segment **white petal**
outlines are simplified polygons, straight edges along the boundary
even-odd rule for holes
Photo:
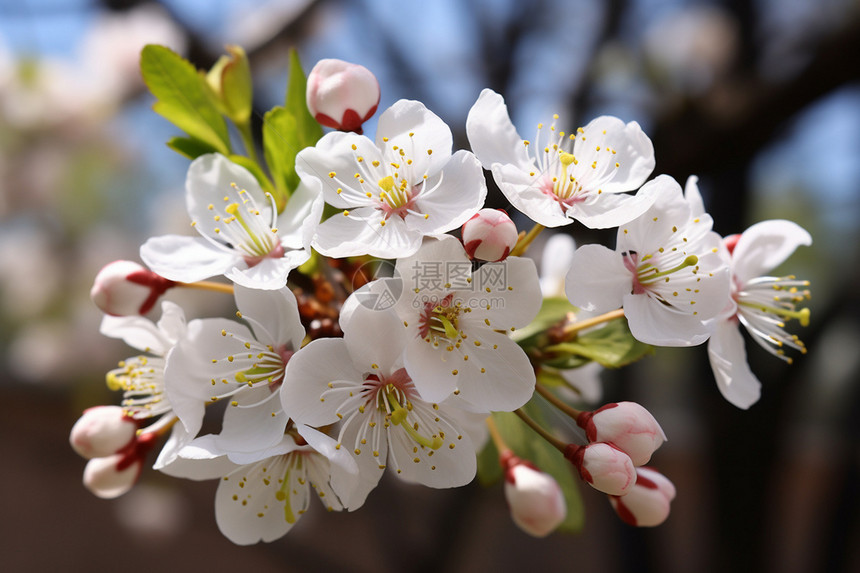
[[[691,210],[691,214],[695,217],[705,214],[704,204],[698,186],[698,176],[692,175],[687,178],[684,190],[684,197]]]
[[[384,157],[375,144],[366,137],[352,133],[330,132],[322,137],[314,147],[305,148],[296,156],[296,170],[300,177],[307,185],[314,186],[313,180],[319,181],[325,202],[340,209],[348,208],[368,204],[360,185],[354,175],[360,169],[356,157],[361,156],[366,162],[383,161]]]
[[[486,182],[480,165],[475,156],[461,149],[453,155],[442,171],[442,184],[427,195],[419,194],[415,204],[415,211],[429,215],[426,219],[420,216],[407,215],[407,226],[420,230],[424,234],[441,234],[459,227],[473,216],[483,206],[487,193]],[[434,187],[436,181],[432,178],[425,183],[425,189],[429,190]]]
[[[141,259],[156,273],[171,280],[182,282],[194,282],[222,274],[243,260],[238,254],[220,250],[201,237],[195,237],[175,235],[167,235],[148,239],[140,248]]]
[[[653,146],[650,140],[635,121],[626,124],[616,117],[602,116],[593,120],[583,128],[584,133],[578,134],[574,146],[573,153],[585,169],[590,169],[594,161],[598,161],[598,169],[602,163],[607,165],[607,175],[600,180],[599,188],[605,193],[611,193],[634,190],[643,184],[654,168],[655,162]]]
[[[603,193],[596,201],[588,203],[575,203],[568,211],[568,216],[577,220],[587,227],[594,229],[601,229],[619,226],[629,222],[646,212],[654,202],[654,197],[650,195],[639,193],[635,195],[617,194],[611,194]]]
[[[122,339],[127,344],[139,350],[162,356],[169,350],[171,343],[151,320],[141,316],[133,316],[121,317],[109,315],[104,315],[99,331],[105,336]]]
[[[489,89],[484,89],[470,110],[467,118],[466,129],[471,148],[485,169],[490,169],[494,163],[510,164],[523,172],[532,169],[533,163],[528,154],[527,150],[510,119],[507,107],[502,96]]]
[[[533,395],[535,383],[534,369],[523,349],[506,336],[485,328],[482,332],[470,331],[469,337],[460,348],[450,353],[441,348],[437,350],[437,364],[446,353],[448,359],[438,370],[438,375],[454,378],[460,390],[459,397],[480,411],[512,411],[524,405]],[[459,371],[456,376],[450,376],[452,367]],[[474,346],[474,340],[480,340],[481,346]]]
[[[624,311],[631,333],[636,339],[649,344],[660,346],[693,346],[703,343],[710,335],[710,328],[694,315],[674,311],[662,303],[644,294],[637,295],[627,294],[623,301]]]
[[[180,451],[191,442],[194,436],[189,434],[182,423],[174,423],[170,436],[162,448],[152,468],[160,471],[177,460]],[[212,477],[216,477],[224,474],[220,473]],[[209,478],[200,478],[204,480]]]
[[[265,344],[272,344],[276,348],[281,345],[289,344],[294,350],[298,349],[305,334],[305,330],[301,323],[296,300],[294,295],[288,287],[266,291],[246,288],[238,285],[234,288],[237,307],[243,316],[252,319],[251,326],[257,340]]]
[[[434,348],[433,345],[418,337],[415,337],[407,343],[404,355],[404,361],[407,372],[409,373],[418,392],[425,401],[438,403],[444,400],[456,389],[458,381],[456,375],[452,375],[452,370],[459,367],[462,360],[452,354],[446,357],[444,348]]]
[[[542,293],[546,297],[560,297],[564,295],[564,279],[570,269],[576,247],[575,242],[571,236],[564,233],[555,233],[547,240],[540,258],[540,281]]]
[[[432,175],[440,171],[451,156],[453,141],[450,129],[441,119],[419,102],[408,100],[399,100],[379,116],[376,137],[376,144],[378,148],[402,149],[413,162],[412,167],[415,173]],[[382,138],[389,138],[386,143]]]
[[[543,299],[540,288],[540,284],[533,259],[519,257],[510,257],[499,263],[486,263],[473,274],[472,291],[458,291],[454,299],[465,298],[464,305],[471,309],[470,317],[482,321],[486,318],[492,322],[494,328],[520,328],[529,324],[538,313]]]
[[[632,273],[624,265],[622,255],[601,245],[584,245],[576,250],[573,256],[573,260],[565,281],[565,291],[569,300],[576,306],[588,311],[607,312],[621,307],[623,297],[631,292],[633,286]]]
[[[292,356],[287,365],[284,382],[281,387],[281,399],[284,412],[296,422],[316,427],[320,427],[338,421],[337,410],[341,402],[336,400],[325,400],[321,399],[330,382],[343,380],[354,382],[358,387],[363,379],[362,373],[354,367],[343,339],[327,338],[313,341]]]
[[[185,445],[177,451],[175,456],[171,456],[171,461],[155,468],[168,475],[174,477],[200,481],[219,478],[229,473],[239,466],[229,460],[223,451],[216,446],[213,435],[207,435],[196,439]],[[175,427],[183,427],[180,423]]]
[[[283,412],[278,395],[270,396],[270,388],[261,387],[253,390],[241,393],[235,401],[238,405],[228,405],[224,414],[221,433],[216,436],[216,445],[225,452],[253,452],[276,445],[283,438],[288,418]]]
[[[348,217],[341,214],[333,215],[319,226],[313,241],[313,247],[323,255],[337,258],[367,254],[381,258],[398,258],[411,255],[420,247],[422,235],[419,231],[409,229],[400,217],[392,217],[382,226],[383,215],[381,210],[371,207],[361,207],[350,212],[354,215]]]
[[[193,160],[188,171],[186,181],[186,203],[189,215],[199,233],[211,237],[217,236],[214,230],[220,223],[214,220],[208,205],[216,203],[223,204],[223,197],[231,192],[232,184],[246,191],[247,195],[254,200],[264,213],[266,221],[271,217],[271,203],[264,193],[255,177],[247,170],[219,154],[205,154]]]
[[[739,408],[746,409],[759,400],[761,392],[761,384],[751,371],[748,364],[743,337],[736,323],[729,321],[721,321],[708,342],[708,354],[718,387],[723,396],[731,403]]]
[[[750,279],[765,275],[784,261],[801,245],[808,246],[812,244],[812,239],[808,232],[794,222],[783,220],[769,220],[752,225],[741,236],[736,245],[732,255],[732,271],[736,279],[743,284]]]
[[[358,509],[365,499],[357,500],[354,495],[358,487],[359,469],[353,457],[347,452],[346,448],[337,448],[335,440],[327,435],[306,425],[297,425],[297,431],[312,448],[330,461],[330,476],[329,483],[343,506],[351,510]]]
[[[375,310],[359,304],[354,307],[347,320],[341,320],[341,325],[344,332],[344,341],[354,364],[360,369],[364,368],[368,371],[379,369],[386,374],[392,374],[402,363],[402,355],[405,348],[408,332],[394,310]],[[373,363],[378,367],[372,368]]]
[[[282,246],[289,249],[300,249],[309,250],[312,238],[320,222],[324,205],[322,193],[322,184],[320,180],[308,178],[307,182],[303,180],[291,196],[284,210],[277,219],[278,231]]]

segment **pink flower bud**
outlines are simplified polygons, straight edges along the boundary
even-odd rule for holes
[[[150,433],[140,435],[122,450],[109,456],[92,458],[86,465],[83,476],[83,482],[85,487],[98,497],[105,499],[112,499],[120,496],[127,492],[135,485],[142,471],[143,463],[147,453],[154,445],[156,436]]]
[[[539,470],[532,464],[510,454],[502,459],[502,464],[505,469],[505,494],[514,523],[525,532],[536,537],[544,537],[556,529],[566,516],[566,503],[560,487],[553,477]]]
[[[585,429],[587,438],[590,442],[608,442],[628,454],[636,467],[648,463],[652,454],[666,439],[664,432],[655,419],[645,408],[635,402],[621,402],[608,404],[593,412],[582,413],[577,420],[578,425]]]
[[[676,494],[675,486],[664,475],[650,468],[637,468],[637,482],[624,497],[609,496],[609,501],[621,519],[630,525],[644,527],[652,527],[662,524],[670,513],[670,504]]]
[[[630,457],[624,452],[610,444],[604,443],[592,443],[586,446],[581,446],[574,444],[568,445],[564,453],[565,457],[578,469],[583,480],[596,489],[609,495],[622,496],[629,492],[636,480],[636,470]]]
[[[90,295],[94,303],[105,313],[115,316],[141,315],[147,313],[167,290],[172,287],[175,283],[158,275],[135,262],[120,260],[108,264],[97,274]]]
[[[139,425],[134,419],[126,415],[122,407],[116,406],[100,406],[87,409],[74,425],[70,433],[70,444],[77,453],[87,459],[112,455],[127,447],[134,439]]]
[[[366,67],[336,59],[323,59],[316,64],[308,76],[306,98],[309,111],[320,124],[343,131],[351,131],[362,134],[362,124],[375,113],[380,99],[380,88],[376,78]]]
[[[486,208],[481,210],[464,223],[461,230],[462,240],[466,251],[470,258],[493,262],[497,262],[505,259],[516,244],[518,239],[518,233],[515,225],[504,210]]]

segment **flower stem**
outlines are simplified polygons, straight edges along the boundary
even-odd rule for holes
[[[542,231],[545,227],[537,222],[528,233],[518,241],[513,250],[511,251],[510,256],[519,256],[523,255],[531,243]]]
[[[569,325],[565,326],[563,331],[565,338],[580,331],[591,327],[600,324],[616,319],[624,317],[624,313],[623,309],[618,309],[601,315],[575,322]]]
[[[495,445],[500,457],[511,451],[510,449],[504,441],[493,418],[492,414],[487,417],[485,421],[494,444]]]
[[[531,418],[521,409],[514,410],[514,413],[524,421],[527,425],[559,451],[563,453],[567,445],[547,431]]]
[[[234,289],[233,285],[209,281],[199,281],[192,283],[184,283],[180,282],[176,283],[176,286],[206,290],[228,294],[234,294]]]
[[[539,383],[536,386],[536,391],[555,407],[572,418],[575,422],[583,412],[570,406],[557,397],[547,388]]]

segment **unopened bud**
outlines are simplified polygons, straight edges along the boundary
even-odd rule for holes
[[[156,274],[137,263],[131,261],[119,260],[108,264],[97,274],[90,295],[94,303],[105,313],[114,316],[128,316],[145,314],[151,310],[160,297],[176,283]]]
[[[518,237],[516,226],[504,210],[486,208],[481,210],[464,223],[461,230],[462,240],[466,251],[470,258],[493,262],[504,260],[517,243]]]
[[[586,432],[587,439],[591,442],[603,442],[610,443],[630,456],[635,466],[647,464],[653,453],[666,439],[664,432],[654,417],[642,406],[634,402],[622,402],[608,404],[593,412],[583,412],[576,421]]]
[[[627,494],[622,497],[610,496],[609,499],[612,506],[622,520],[630,525],[642,527],[651,527],[659,525],[665,521],[670,512],[670,505],[676,494],[675,488],[671,481],[662,474],[650,468],[637,468],[637,479],[636,483]]]
[[[129,491],[136,483],[143,469],[143,463],[148,452],[154,445],[157,436],[151,433],[146,433],[140,435],[122,450],[112,455],[93,458],[86,465],[83,476],[83,482],[85,487],[98,497],[105,499],[112,499],[120,496]]]
[[[509,454],[501,459],[505,472],[505,494],[514,523],[525,532],[536,537],[544,537],[556,529],[566,518],[566,503],[561,488],[552,476],[537,469],[533,464]]]
[[[309,111],[320,124],[343,131],[362,133],[362,124],[375,113],[380,99],[380,88],[376,77],[366,67],[336,59],[323,59],[316,64],[308,76],[306,97]]]
[[[127,447],[134,440],[138,425],[136,421],[127,415],[120,406],[100,406],[87,409],[74,425],[70,433],[70,444],[77,453],[87,459],[109,456],[114,454]]]
[[[574,444],[568,445],[564,453],[565,457],[578,469],[582,479],[596,489],[609,495],[620,496],[627,494],[636,482],[636,468],[628,455],[619,449],[607,443],[592,443],[586,446],[581,446]]]

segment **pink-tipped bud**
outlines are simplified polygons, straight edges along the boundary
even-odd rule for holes
[[[630,525],[642,527],[651,527],[659,525],[665,521],[670,512],[670,505],[676,494],[676,490],[672,482],[662,474],[650,468],[637,468],[637,481],[629,493],[622,497],[610,496],[609,501],[621,519]]]
[[[576,421],[586,432],[587,439],[591,442],[603,442],[610,443],[630,456],[635,466],[647,464],[653,453],[666,439],[664,432],[654,417],[642,406],[633,402],[622,402],[608,404],[593,412],[583,412]]]
[[[374,114],[380,100],[380,88],[376,77],[366,67],[336,59],[323,59],[316,64],[308,76],[306,96],[308,109],[313,117],[322,125],[344,131],[362,133],[362,124]]]
[[[161,296],[175,283],[132,261],[119,260],[108,264],[97,274],[90,295],[94,303],[105,313],[114,316],[122,316],[141,315],[150,311]]]
[[[568,445],[564,453],[565,457],[578,469],[582,479],[599,491],[616,496],[622,496],[628,493],[636,481],[636,469],[630,457],[624,452],[610,444],[604,443],[592,443],[586,446],[581,446],[574,444]]]
[[[105,499],[112,499],[120,496],[129,491],[136,483],[143,469],[143,463],[148,452],[154,445],[156,438],[154,434],[141,434],[121,451],[109,456],[92,458],[86,465],[83,476],[84,486],[92,493],[98,497]]]
[[[509,453],[501,458],[501,463],[505,470],[505,494],[514,523],[525,532],[536,537],[544,537],[556,529],[566,518],[566,504],[562,490],[553,477],[539,470],[532,464]]]
[[[74,425],[70,433],[70,443],[72,447],[78,454],[87,459],[110,456],[129,446],[134,439],[139,424],[124,412],[123,408],[116,406],[99,406],[87,409]]]
[[[481,210],[464,223],[461,230],[462,240],[466,251],[470,258],[492,262],[497,262],[505,259],[517,243],[518,237],[516,226],[504,210],[486,208]]]

